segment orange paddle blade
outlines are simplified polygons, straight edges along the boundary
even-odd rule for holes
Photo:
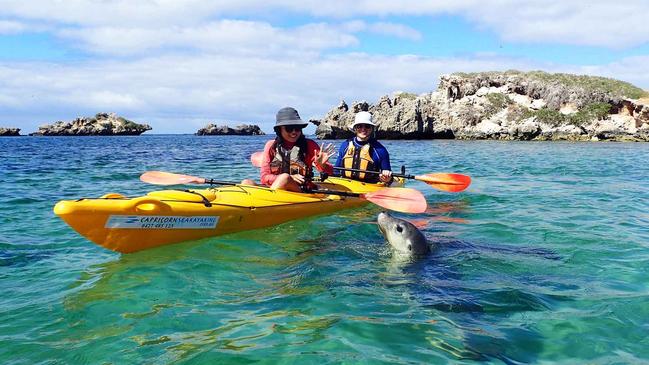
[[[425,211],[427,207],[427,203],[422,193],[417,190],[409,188],[384,188],[373,192],[361,194],[361,197],[375,204],[387,209],[407,213],[421,213]]]
[[[263,153],[258,151],[258,152],[253,153],[250,158],[252,165],[256,167],[260,167],[262,166],[263,158]]]
[[[165,185],[188,184],[202,184],[207,181],[203,178],[192,176],[159,171],[148,171],[140,176],[140,180],[147,183],[159,185]]]
[[[438,189],[449,192],[459,192],[464,190],[471,184],[471,179],[469,176],[455,173],[430,173],[432,174],[418,175],[414,177],[414,178]]]

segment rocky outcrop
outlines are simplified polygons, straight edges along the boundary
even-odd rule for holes
[[[259,126],[255,125],[242,124],[234,128],[231,128],[225,125],[219,126],[210,123],[206,127],[199,129],[196,133],[196,135],[264,135],[265,133],[261,130]]]
[[[78,118],[70,122],[59,121],[53,124],[40,126],[38,131],[30,134],[38,136],[88,136],[99,135],[103,136],[110,135],[139,135],[144,132],[153,129],[147,124],[139,124],[118,116],[113,113],[99,113],[92,117],[88,117]]]
[[[19,136],[20,129],[18,128],[6,128],[0,127],[0,136]]]
[[[421,139],[444,138],[469,139],[534,140],[590,140],[649,141],[649,100],[642,98],[645,92],[627,83],[600,77],[510,71],[472,74],[455,74],[441,76],[437,91],[420,95],[404,93],[381,97],[375,105],[363,101],[353,103],[350,108],[344,101],[328,112],[322,120],[316,122],[316,135],[320,138],[349,138],[352,134],[349,128],[357,111],[368,111],[372,113],[377,124],[376,134],[379,139]]]

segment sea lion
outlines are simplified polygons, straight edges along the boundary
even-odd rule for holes
[[[411,256],[423,256],[430,253],[430,246],[425,237],[414,225],[407,221],[392,216],[385,212],[380,212],[377,219],[379,229],[387,241],[397,252]]]

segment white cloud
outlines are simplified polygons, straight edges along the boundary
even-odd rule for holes
[[[308,61],[293,62],[289,60],[231,55],[189,57],[169,56],[121,62],[101,61],[67,66],[39,63],[0,65],[0,108],[3,120],[22,118],[25,133],[34,130],[36,125],[61,119],[68,120],[78,116],[112,111],[129,118],[152,124],[155,133],[193,133],[208,122],[246,122],[260,124],[267,132],[272,129],[274,114],[279,108],[289,105],[296,107],[305,118],[322,116],[343,98],[349,103],[360,100],[375,102],[380,96],[398,90],[420,93],[435,90],[440,74],[458,71],[475,71],[516,69],[527,70],[543,68],[549,71],[584,73],[615,76],[618,71],[624,76],[639,73],[649,74],[648,59],[632,59],[599,68],[572,68],[535,64],[528,61],[490,57],[472,58],[435,58],[412,56],[382,56],[362,54],[347,54],[319,58]],[[645,80],[644,88],[649,87],[649,80]]]
[[[367,0],[350,3],[342,1],[329,1],[326,6],[318,6],[316,2],[302,2],[293,9],[321,16],[338,17],[408,15],[426,16],[457,15],[468,19],[480,28],[493,30],[504,40],[519,42],[546,43],[556,43],[572,45],[602,46],[613,48],[621,48],[637,46],[649,42],[649,29],[646,25],[646,19],[649,12],[649,5],[646,0],[630,0],[622,2],[613,2],[605,0],[548,0],[541,2],[534,0],[509,0],[487,1],[483,0],[427,1],[410,0],[398,1]]]
[[[73,101],[80,99],[85,99],[88,105],[91,105],[100,110],[111,109],[128,109],[132,110],[140,108],[144,106],[144,103],[136,96],[129,93],[125,93],[120,90],[92,90],[88,92],[80,91],[82,95],[74,94],[69,94],[68,100]]]
[[[494,30],[506,41],[541,43],[555,43],[573,45],[600,46],[612,48],[626,48],[640,45],[649,42],[649,27],[646,26],[649,4],[643,0],[634,0],[618,3],[607,1],[547,1],[542,5],[535,1],[520,2],[511,0],[495,5],[487,3],[465,11],[466,15],[477,24]]]
[[[62,1],[40,0],[3,0],[0,9],[0,16],[40,20],[67,25],[94,26],[102,27],[107,26],[126,26],[136,24],[147,27],[195,24],[200,21],[216,16],[225,11],[233,11],[246,7],[239,2],[234,0],[204,1],[200,0],[146,1],[116,0],[103,1],[89,0],[70,0]]]
[[[422,39],[421,33],[414,29],[410,27],[405,26],[401,24],[390,23],[386,22],[379,22],[370,25],[369,30],[379,34],[390,35],[405,39],[414,40],[416,41]]]
[[[407,0],[402,1],[370,0],[351,2],[339,0],[323,1],[306,0],[299,2],[285,0],[265,1],[258,0],[226,1],[180,0],[172,1],[141,1],[115,0],[111,1],[73,0],[58,2],[47,0],[4,0],[0,12],[0,17],[43,21],[65,27],[78,26],[83,29],[132,27],[135,23],[140,29],[194,28],[198,31],[212,20],[218,18],[259,18],[259,14],[275,13],[271,16],[276,18],[283,13],[292,17],[300,15],[336,19],[351,19],[364,16],[387,17],[393,15],[435,16],[449,14],[460,16],[470,20],[478,27],[493,30],[504,40],[517,42],[552,43],[620,48],[637,46],[649,42],[649,28],[646,23],[649,6],[646,0],[627,0],[623,2],[613,2],[605,0],[548,0],[541,2],[534,0],[507,0],[489,1],[481,0],[435,1]],[[416,37],[412,30],[392,28],[392,33],[408,37]],[[383,26],[384,31],[392,26]]]
[[[173,27],[160,29],[119,27],[75,28],[64,29],[58,32],[58,36],[82,42],[85,49],[92,52],[121,55],[145,54],[152,50],[183,51],[198,51],[223,54],[246,54],[251,55],[272,54],[290,57],[311,52],[318,52],[325,49],[344,47],[358,44],[357,38],[340,27],[322,23],[310,24],[290,29],[282,29],[263,22],[228,20],[223,20],[194,27]]]
[[[315,1],[303,1],[293,6],[294,10],[322,16],[335,17],[379,16],[402,15],[433,16],[449,14],[465,17],[473,22],[479,27],[493,30],[505,40],[518,42],[553,43],[621,48],[637,46],[649,42],[649,29],[646,25],[649,3],[645,0],[627,0],[623,2],[613,2],[606,0],[544,0],[496,0],[488,1],[482,0],[432,1],[410,0],[395,1],[389,0],[369,0],[350,2],[340,0],[327,2],[324,6]]]
[[[197,51],[222,54],[279,55],[286,57],[300,57],[305,54],[316,53],[329,49],[342,48],[359,45],[359,41],[353,33],[370,32],[412,40],[421,40],[421,34],[412,28],[399,24],[383,22],[371,23],[356,21],[339,24],[313,23],[287,29],[275,27],[265,22],[230,20],[221,20],[193,27],[184,27],[176,26],[164,28],[118,27],[68,28],[56,32],[59,37],[72,40],[86,50],[95,53],[119,55],[131,55],[146,54],[152,51],[176,52],[180,50],[187,51]]]
[[[19,33],[25,30],[26,26],[20,22],[12,21],[6,21],[0,20],[0,35],[7,34],[12,34]]]

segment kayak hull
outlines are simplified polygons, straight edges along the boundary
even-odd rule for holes
[[[367,203],[364,199],[334,195],[297,193],[255,186],[235,185],[220,188],[197,190],[171,190],[155,191],[141,197],[126,198],[118,194],[108,194],[100,198],[59,201],[54,208],[54,213],[85,238],[105,248],[122,253],[130,253],[165,245],[192,240],[272,226],[293,220],[316,215],[332,213],[344,209],[358,207]],[[331,177],[319,185],[319,189],[364,193],[375,191],[385,187],[379,184],[367,184],[347,179]]]

